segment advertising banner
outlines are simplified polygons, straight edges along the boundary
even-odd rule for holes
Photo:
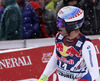
[[[32,48],[28,49],[20,50],[19,49],[14,51],[8,51],[1,53],[0,54],[0,81],[37,81],[38,77],[39,78],[43,71],[47,63],[51,57],[53,53],[54,45],[50,45],[52,46],[45,46],[36,48]],[[97,54],[98,62],[100,68],[100,40],[98,39],[93,39],[92,42],[94,43]],[[50,76],[48,81],[58,81],[57,78],[56,72],[51,76]]]
[[[46,65],[46,64],[51,57],[51,54],[52,56],[54,46],[49,46],[47,47],[42,47],[33,49],[23,50],[11,52],[7,52],[2,54],[0,54],[0,81],[14,81],[23,79],[32,78],[36,79],[39,78],[43,71]]]

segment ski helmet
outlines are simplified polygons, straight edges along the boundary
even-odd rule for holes
[[[58,27],[66,27],[66,30],[69,35],[70,33],[70,32],[76,29],[79,29],[82,25],[84,21],[84,11],[81,9],[77,7],[73,6],[66,6],[62,8],[58,11],[57,17],[57,21],[56,22]]]

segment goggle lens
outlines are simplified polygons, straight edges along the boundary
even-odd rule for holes
[[[65,24],[63,20],[58,17],[57,18],[57,19],[56,23],[58,27],[65,27]]]

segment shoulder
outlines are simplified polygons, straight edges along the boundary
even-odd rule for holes
[[[64,37],[62,36],[60,32],[59,31],[56,35],[55,40],[55,42],[62,41]]]
[[[89,38],[85,36],[84,37],[85,41],[84,44],[86,44],[89,45],[87,44],[93,45],[93,43],[90,38]]]
[[[15,11],[16,13],[16,10],[20,10],[19,6],[17,4],[13,4],[8,6],[3,10],[5,10],[10,12],[14,12]]]
[[[84,46],[89,46],[87,45],[93,46],[93,43],[91,41],[87,40],[86,40],[84,44]]]
[[[87,50],[93,50],[91,51],[95,50],[94,44],[92,42],[88,40],[86,40],[83,45],[83,46],[82,50],[87,51],[85,50],[89,51]]]
[[[79,38],[80,36],[79,40],[83,42],[87,41],[92,42],[90,39],[81,33],[80,34]]]

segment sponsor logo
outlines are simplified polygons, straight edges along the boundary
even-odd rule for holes
[[[75,49],[73,46],[69,46],[69,47],[66,46],[62,43],[58,43],[56,44],[57,50],[58,51],[59,51],[61,55],[66,57],[69,56],[73,57],[75,55],[77,57],[81,57],[79,52],[76,50]]]
[[[88,49],[90,61],[91,67],[93,67],[93,64],[91,51],[90,47],[91,49],[90,45],[86,48]]]
[[[32,63],[30,57],[31,56],[24,56],[15,58],[4,59],[0,60],[0,69],[9,68],[19,67],[24,66],[32,65]]]
[[[43,53],[42,61],[43,63],[47,63],[50,59],[52,55],[52,52],[48,53]]]
[[[81,47],[82,43],[81,41],[78,41],[76,44],[77,47]]]
[[[68,64],[72,64],[73,65],[74,64],[74,60],[70,59],[70,60],[65,59],[67,58],[61,57],[61,58],[57,56],[57,59],[64,62]]]
[[[58,73],[58,74],[67,78],[69,78],[74,79],[74,75],[72,74],[66,74],[66,75],[62,73]]]
[[[60,71],[62,70],[57,69],[57,73],[62,76],[68,78],[74,79],[74,74],[67,73]]]

